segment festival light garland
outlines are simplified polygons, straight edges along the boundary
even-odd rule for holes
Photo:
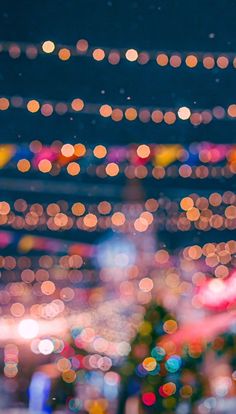
[[[220,178],[231,179],[236,173],[235,163],[224,166],[216,166],[194,165],[184,164],[179,167],[175,165],[167,167],[153,167],[141,165],[135,166],[130,165],[120,169],[117,163],[108,163],[107,165],[103,164],[96,166],[91,165],[87,168],[81,168],[77,162],[69,162],[67,168],[62,171],[62,173],[66,173],[70,176],[78,176],[97,177],[102,179],[107,178],[113,178],[119,176],[123,176],[130,180],[137,179],[153,178],[157,180],[161,180],[170,178],[197,179],[204,179],[211,178],[215,179]],[[57,176],[60,174],[61,170],[60,166],[56,165],[52,165],[51,160],[43,159],[39,166],[39,173],[48,174],[51,176]],[[17,169],[22,173],[30,174],[30,164],[27,159],[22,159],[17,166]]]
[[[7,215],[11,213],[16,214],[20,213],[25,214],[29,212],[35,212],[39,217],[45,213],[49,218],[61,212],[76,217],[82,216],[89,213],[93,213],[97,215],[106,216],[121,210],[128,213],[134,217],[144,211],[152,213],[163,211],[176,211],[178,210],[186,212],[195,207],[202,211],[210,209],[215,209],[220,208],[220,212],[226,211],[226,215],[230,219],[230,211],[236,203],[236,195],[233,191],[215,192],[209,191],[203,195],[194,192],[183,197],[176,196],[172,197],[167,195],[156,198],[150,198],[138,201],[115,202],[104,200],[97,202],[85,202],[83,199],[74,201],[74,202],[63,200],[47,203],[34,202],[29,202],[25,199],[21,198],[17,198],[0,201],[0,215]],[[235,215],[232,214],[231,219]]]
[[[47,40],[40,44],[21,42],[0,41],[0,52],[8,52],[11,59],[18,59],[23,52],[27,58],[31,60],[35,59],[40,55],[57,55],[60,60],[64,62],[68,61],[73,57],[81,57],[83,56],[91,58],[97,62],[101,62],[105,60],[112,65],[118,65],[122,59],[132,63],[137,62],[141,65],[145,65],[152,61],[156,62],[157,66],[163,68],[167,67],[178,68],[186,67],[190,69],[194,69],[199,68],[199,64],[204,68],[210,70],[216,67],[220,69],[232,68],[236,68],[236,54],[227,52],[184,52],[161,50],[138,50],[131,48],[119,48],[97,47],[90,46],[86,39],[79,39],[75,46],[62,44],[57,44],[51,40]]]
[[[98,144],[94,146],[87,146],[82,143],[70,144],[72,143],[63,143],[59,141],[55,141],[50,145],[44,145],[38,140],[33,140],[30,144],[22,143],[21,145],[15,144],[6,144],[2,143],[0,146],[1,162],[2,167],[11,160],[18,161],[24,153],[28,160],[32,161],[33,166],[35,169],[41,159],[47,159],[53,161],[58,161],[60,165],[67,165],[70,161],[78,159],[88,160],[90,162],[94,161],[107,163],[112,162],[122,163],[123,162],[128,162],[133,165],[146,165],[150,163],[157,166],[167,166],[177,161],[184,163],[188,161],[192,163],[216,164],[225,160],[232,163],[236,160],[236,144],[216,144],[209,142],[196,142],[189,145],[177,144],[160,144],[156,143],[121,145],[109,146],[105,144]]]
[[[99,144],[94,147],[87,147],[81,143],[73,144],[68,143],[64,144],[57,141],[48,146],[42,145],[40,141],[36,140],[28,144],[19,145],[13,144],[0,144],[0,169],[7,168],[12,169],[16,168],[22,173],[28,173],[35,170],[55,176],[64,171],[73,176],[84,174],[92,176],[96,175],[101,178],[112,177],[123,174],[130,179],[136,178],[143,179],[151,176],[157,179],[162,179],[166,177],[201,178],[224,176],[230,179],[236,172],[236,146],[232,144],[214,144],[207,142],[192,144],[188,146],[177,144],[133,144],[129,146],[114,146],[109,147]]]
[[[2,96],[0,99],[0,111],[5,111],[11,109],[23,109],[32,114],[41,114],[42,116],[49,117],[55,113],[60,116],[69,113],[77,114],[79,113],[97,115],[102,117],[112,119],[115,123],[124,120],[132,122],[138,120],[144,123],[152,122],[159,125],[163,122],[167,125],[172,125],[178,120],[183,122],[188,120],[194,127],[203,124],[208,124],[215,120],[234,120],[236,117],[236,104],[232,103],[226,108],[219,105],[213,108],[197,109],[184,106],[176,108],[153,107],[147,106],[143,107],[135,105],[120,105],[104,103],[102,104],[85,102],[80,98],[75,98],[69,102],[42,99],[28,98],[20,96]]]
[[[5,201],[0,201],[0,226],[9,226],[14,229],[62,231],[67,231],[72,229],[88,231],[103,231],[110,228],[116,231],[127,232],[133,231],[142,232],[148,231],[157,228],[161,231],[165,229],[171,232],[182,231],[186,231],[196,228],[197,230],[208,231],[212,229],[221,230],[225,228],[232,231],[236,226],[236,197],[234,193],[226,192],[222,195],[218,193],[213,193],[209,196],[209,200],[205,197],[199,197],[196,193],[189,197],[185,197],[179,202],[170,199],[166,197],[161,197],[158,202],[156,199],[148,199],[145,203],[127,203],[123,205],[114,203],[113,206],[106,201],[102,201],[97,205],[93,204],[85,206],[82,202],[76,202],[69,207],[68,203],[62,200],[58,203],[51,203],[45,206],[39,203],[28,205],[26,201],[22,199],[15,200],[14,209],[10,208],[10,204]]]

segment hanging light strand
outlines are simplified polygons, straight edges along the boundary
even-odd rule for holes
[[[215,120],[234,120],[236,117],[236,104],[232,103],[228,107],[218,106],[211,108],[190,108],[186,106],[178,107],[173,107],[149,106],[143,107],[139,105],[121,105],[102,103],[93,103],[87,102],[80,98],[75,98],[70,102],[33,98],[27,98],[20,96],[0,96],[0,111],[6,111],[10,109],[22,109],[26,110],[33,115],[39,113],[43,116],[48,117],[52,116],[53,114],[62,115],[69,113],[80,113],[93,115],[97,115],[103,118],[107,118],[112,119],[115,123],[124,120],[131,122],[138,120],[143,123],[152,122],[156,124],[161,124],[172,125],[178,120],[182,122],[189,121],[192,125],[197,126],[201,124],[207,124]]]
[[[43,54],[46,55],[56,55],[61,61],[65,62],[69,60],[73,57],[79,57],[84,56],[92,59],[97,62],[101,62],[105,60],[112,65],[117,65],[123,60],[131,63],[136,62],[141,65],[145,65],[152,61],[156,63],[157,67],[166,68],[164,67],[181,68],[186,67],[192,70],[201,67],[210,70],[216,67],[220,69],[232,68],[236,69],[236,53],[232,52],[209,52],[199,51],[189,52],[185,51],[155,50],[148,50],[129,48],[111,48],[99,46],[100,47],[91,46],[86,39],[79,39],[75,45],[68,45],[56,43],[51,40],[46,40],[40,44],[35,43],[0,41],[0,52],[7,52],[12,59],[17,59],[24,53],[27,58],[32,60]]]

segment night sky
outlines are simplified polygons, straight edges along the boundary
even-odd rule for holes
[[[48,38],[59,44],[75,45],[78,39],[86,38],[92,46],[118,48],[135,48],[139,50],[204,51],[231,52],[236,50],[235,21],[235,1],[149,1],[102,1],[51,1],[46,2],[16,1],[1,2],[1,17],[0,38],[3,40],[41,43]],[[122,104],[127,104],[127,98],[130,104],[144,106],[156,105],[174,107],[185,105],[198,108],[210,108],[217,105],[228,105],[235,100],[235,72],[233,68],[226,71],[216,68],[207,72],[202,66],[195,70],[184,67],[179,70],[157,68],[155,61],[143,66],[123,61],[118,66],[113,66],[106,62],[92,62],[89,58],[74,59],[67,62],[62,62],[54,56],[42,56],[32,61],[26,59],[24,54],[18,59],[12,60],[3,52],[0,56],[0,89],[2,94],[17,95],[50,99],[70,99],[78,95],[91,102]],[[86,142],[93,143],[101,139],[112,144],[114,142],[188,142],[192,140],[232,141],[235,130],[235,124],[231,122],[214,122],[207,126],[193,127],[187,123],[179,122],[170,127],[125,122],[117,127],[112,121],[86,115],[79,116],[72,120],[68,117],[45,119],[36,116],[32,121],[26,113],[1,113],[1,140],[31,139],[33,134],[47,141],[55,137],[61,138],[77,139],[78,135]]]

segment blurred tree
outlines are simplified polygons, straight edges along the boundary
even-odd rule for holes
[[[192,344],[191,347],[186,347],[181,350],[181,353],[177,353],[175,346],[171,340],[171,335],[178,330],[178,325],[175,318],[162,306],[152,303],[147,306],[145,317],[131,346],[131,352],[124,365],[121,367],[120,372],[122,379],[122,386],[119,410],[119,414],[125,413],[125,407],[127,400],[136,396],[139,401],[138,413],[163,414],[168,414],[177,413],[182,414],[193,413],[193,408],[194,402],[202,397],[204,387],[203,380],[200,370],[202,362],[202,346],[198,343]],[[161,338],[166,334],[170,336],[170,340],[165,342],[162,346]]]

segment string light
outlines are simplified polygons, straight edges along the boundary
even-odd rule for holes
[[[175,108],[162,108],[148,107],[145,109],[138,107],[130,107],[126,105],[119,106],[115,105],[84,102],[82,98],[75,98],[71,101],[67,102],[53,101],[47,102],[43,100],[31,98],[29,99],[18,96],[18,97],[13,96],[11,97],[0,97],[0,112],[14,108],[27,110],[33,114],[40,113],[42,116],[49,117],[55,114],[62,116],[68,113],[79,113],[99,115],[104,118],[109,118],[116,122],[120,122],[124,120],[131,122],[138,120],[143,123],[152,122],[158,124],[163,122],[167,125],[173,125],[179,118],[182,120],[188,120],[192,125],[197,126],[201,124],[207,124],[211,122],[215,119],[220,120],[234,120],[236,117],[235,104],[231,104],[226,108],[219,106],[209,109],[196,108],[192,109],[187,107]]]
[[[24,200],[16,200],[14,203],[14,208],[6,201],[0,202],[1,210],[0,225],[3,226],[7,225],[16,229],[34,229],[37,225],[42,229],[49,229],[50,231],[67,230],[72,228],[76,228],[88,231],[99,231],[110,228],[116,229],[122,232],[126,232],[133,228],[139,232],[144,232],[155,226],[171,231],[187,231],[194,227],[198,230],[204,231],[208,231],[212,229],[219,230],[226,228],[229,230],[234,230],[236,225],[236,197],[234,193],[226,192],[221,195],[217,193],[212,193],[208,197],[200,197],[196,194],[185,197],[178,202],[177,200],[170,201],[168,198],[150,199],[143,203],[126,203],[121,207],[119,203],[110,203],[103,201],[97,204],[84,204],[80,202],[76,202],[69,206],[66,201],[45,205],[37,203],[30,205]]]
[[[196,52],[192,53],[184,52],[162,51],[152,50],[147,51],[132,49],[117,49],[102,47],[97,48],[90,46],[86,39],[79,39],[75,46],[71,45],[60,45],[51,40],[47,40],[41,44],[32,44],[21,42],[17,42],[13,43],[8,41],[1,41],[1,48],[2,52],[8,52],[11,58],[16,59],[20,57],[21,53],[25,53],[25,56],[29,59],[34,59],[43,54],[49,54],[58,55],[59,59],[63,61],[67,61],[73,57],[78,57],[83,56],[93,58],[97,63],[106,59],[112,65],[117,65],[122,58],[132,63],[137,61],[140,65],[144,65],[152,61],[156,62],[158,67],[163,67],[181,68],[184,66],[192,70],[198,68],[200,64],[207,70],[211,70],[216,66],[222,70],[229,68],[236,69],[236,56],[232,53],[220,53]]]
[[[94,175],[103,178],[107,176],[114,177],[119,174],[123,174],[129,179],[137,178],[142,179],[149,177],[153,177],[158,180],[178,176],[185,179],[204,179],[210,177],[216,178],[220,177],[231,178],[236,172],[236,166],[235,161],[236,157],[235,146],[231,144],[193,143],[189,146],[166,144],[144,144],[138,145],[132,144],[128,146],[106,146],[99,144],[93,148],[87,147],[81,143],[73,144],[56,141],[49,146],[44,146],[38,139],[28,144],[24,144],[25,151],[24,156],[26,158],[21,158],[22,151],[21,146],[17,145],[1,144],[0,151],[2,155],[2,163],[1,168],[17,168],[22,174],[29,173],[35,169],[43,173],[49,173],[54,176],[66,170],[69,175],[87,174]],[[193,165],[191,159],[193,155],[194,163],[199,165]],[[113,159],[119,160],[115,162],[108,162]],[[80,158],[84,159],[80,166]],[[94,159],[90,160],[93,154]]]
[[[191,115],[191,110],[190,112],[189,108],[185,107],[181,107],[180,109],[179,107],[178,114],[179,118],[183,120],[185,120],[189,119]]]
[[[45,41],[42,45],[42,50],[43,52],[49,54],[47,53],[51,53],[55,50],[55,46],[54,42],[53,42],[49,40],[47,41]]]

